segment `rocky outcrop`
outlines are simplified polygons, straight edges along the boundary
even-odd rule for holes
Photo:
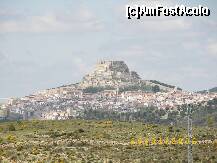
[[[82,81],[79,85],[80,87],[84,88],[92,86],[95,87],[95,86],[106,87],[106,86],[115,87],[123,85],[130,85],[138,83],[140,80],[140,78],[138,74],[134,71],[131,72],[128,67],[124,62],[125,61],[102,61],[98,63],[97,63],[93,72],[90,73],[85,76],[84,77]]]
[[[94,87],[125,88],[135,88],[142,90],[152,90],[152,88],[157,86],[160,91],[170,91],[170,90],[175,88],[175,86],[168,85],[155,80],[142,80],[138,74],[138,73],[134,71],[130,71],[128,67],[125,63],[124,61],[99,61],[101,62],[97,63],[93,71],[90,73],[84,76],[82,81],[78,84],[78,88],[83,89],[90,87]]]

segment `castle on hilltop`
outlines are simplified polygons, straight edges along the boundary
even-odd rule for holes
[[[85,76],[84,76],[83,80],[80,84],[81,87],[84,88],[92,86],[93,87],[97,86],[106,87],[106,86],[115,87],[123,85],[130,85],[130,84],[139,82],[140,78],[138,74],[134,71],[130,71],[128,67],[125,63],[124,61],[99,61],[96,65],[93,71]]]

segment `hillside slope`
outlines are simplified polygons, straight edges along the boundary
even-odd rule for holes
[[[186,126],[179,127],[159,125],[154,125],[142,123],[135,123],[111,121],[95,121],[73,120],[69,120],[67,121],[28,121],[8,122],[0,123],[0,129],[5,132],[0,132],[0,162],[60,162],[94,162],[99,163],[103,162],[126,163],[135,163],[142,162],[146,163],[155,162],[169,163],[178,162],[187,162],[187,144],[177,144],[179,138],[186,139]],[[212,141],[209,141],[209,144],[197,144],[193,146],[193,158],[195,163],[206,162],[216,162],[217,158],[216,154],[217,150],[217,144]],[[193,134],[194,140],[201,141],[201,140],[213,140],[217,138],[216,135],[217,131],[216,128],[194,127]],[[169,137],[169,144],[160,144],[160,137],[162,141]],[[150,139],[149,144],[144,144],[148,137]],[[176,140],[176,144],[172,143],[172,138]],[[131,144],[133,140],[137,144]]]

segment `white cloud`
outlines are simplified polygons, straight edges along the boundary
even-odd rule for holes
[[[98,20],[96,16],[87,8],[79,8],[76,12],[72,12],[67,14],[65,13],[50,13],[42,15],[37,15],[26,17],[22,19],[17,19],[16,16],[12,19],[6,19],[0,20],[0,31],[1,33],[8,32],[67,32],[88,31],[97,31],[103,28],[103,26],[100,20]],[[4,11],[4,15],[6,14]]]

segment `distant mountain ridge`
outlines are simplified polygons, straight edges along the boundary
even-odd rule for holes
[[[208,90],[198,91],[198,93],[207,93],[205,92],[213,93],[217,93],[217,87],[213,87],[215,88],[212,88]]]
[[[213,87],[215,88],[209,89],[209,92],[217,92],[217,87]]]

